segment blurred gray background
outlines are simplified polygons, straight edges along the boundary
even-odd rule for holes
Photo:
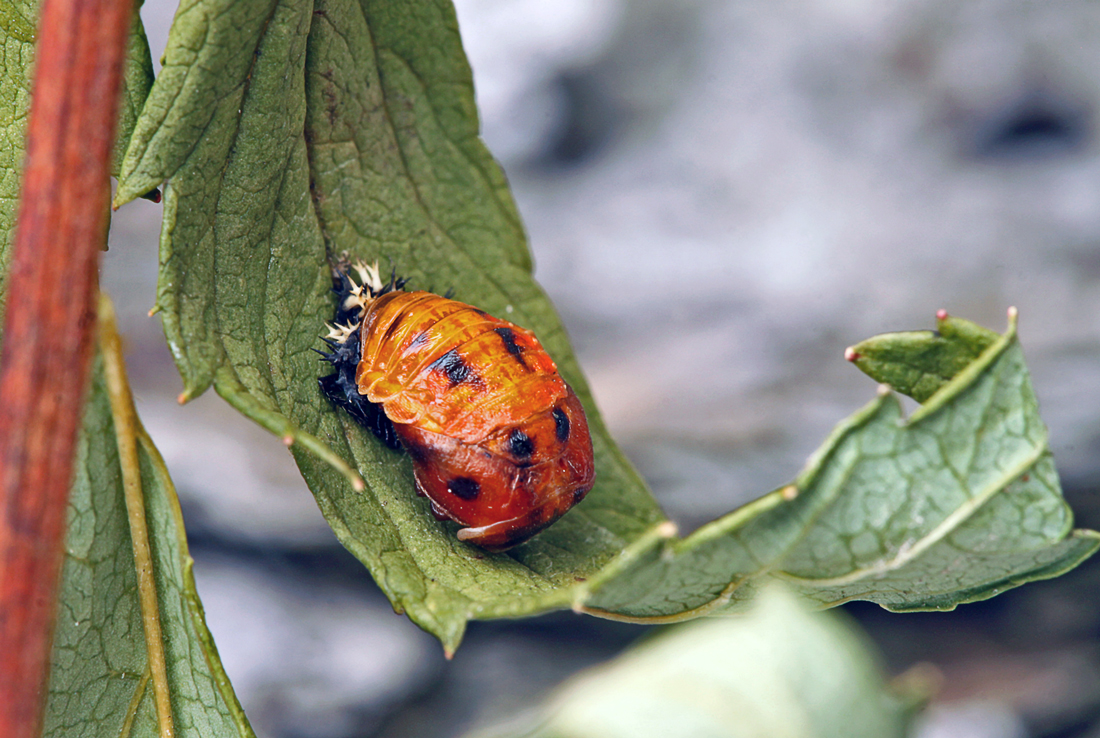
[[[1010,304],[1020,309],[1020,332],[1064,483],[1081,525],[1100,527],[1100,148],[1096,117],[1100,94],[1100,4],[1078,0],[898,0],[888,3],[865,0],[458,0],[459,20],[474,71],[485,139],[506,169],[529,231],[538,276],[565,319],[608,425],[684,532],[790,480],[835,423],[871,398],[875,385],[843,360],[844,347],[879,331],[932,327],[939,307],[1001,331]],[[392,611],[360,566],[337,546],[283,446],[209,394],[182,409],[174,403],[181,386],[156,320],[145,316],[154,299],[159,207],[141,200],[116,213],[102,280],[118,305],[141,415],[163,453],[183,498],[201,595],[226,668],[257,731],[266,738],[454,735],[522,712],[567,674],[613,655],[646,630],[562,613],[526,621],[472,624],[467,641],[449,664],[434,641]],[[864,604],[849,607],[882,648],[891,674],[930,661],[944,674],[944,688],[920,722],[920,738],[1100,737],[1100,568],[1087,565],[1071,575],[948,614],[892,615]],[[174,6],[149,1],[143,11],[155,58],[162,51]]]

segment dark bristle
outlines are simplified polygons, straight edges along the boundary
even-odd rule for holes
[[[515,333],[512,329],[505,327],[499,327],[493,329],[501,338],[506,351],[518,361],[522,365],[526,368],[527,364],[523,354],[523,348],[516,343],[515,337]]]
[[[343,409],[358,423],[369,430],[389,448],[398,450],[401,446],[392,422],[385,414],[380,405],[370,402],[359,393],[353,377],[342,367],[335,373],[319,378],[319,385],[326,398],[335,405]]]
[[[344,410],[359,424],[368,429],[388,447],[396,450],[402,447],[393,424],[378,404],[372,403],[358,391],[355,375],[360,359],[360,337],[358,331],[352,331],[343,343],[326,336],[321,337],[322,342],[330,349],[331,354],[314,348],[324,361],[332,365],[334,372],[318,379],[322,394],[335,406]],[[339,325],[349,325],[359,322],[362,313],[358,306],[348,309],[343,307],[353,288],[352,280],[348,271],[351,267],[346,262],[334,266],[332,290],[337,300],[332,323]],[[395,283],[391,276],[391,283],[378,294],[388,291]],[[378,295],[371,290],[372,296]]]

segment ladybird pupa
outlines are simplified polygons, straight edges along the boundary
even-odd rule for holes
[[[377,266],[358,263],[333,270],[338,304],[325,341],[331,351],[321,353],[335,371],[319,379],[323,395],[392,448],[404,448],[412,458],[417,491],[428,498],[437,517],[462,524],[456,537],[496,552],[521,543],[547,527],[584,498],[594,482],[593,448],[581,401],[558,374],[556,366],[532,332],[464,303],[424,291],[404,291],[405,280],[382,281]]]

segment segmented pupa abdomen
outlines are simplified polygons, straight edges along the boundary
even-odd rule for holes
[[[516,424],[553,406],[568,393],[554,363],[531,332],[465,304],[427,292],[394,292],[381,295],[367,306],[360,329],[363,356],[355,375],[360,393],[381,406],[393,423],[414,425],[426,431],[438,433],[469,443],[480,442],[501,428]]]

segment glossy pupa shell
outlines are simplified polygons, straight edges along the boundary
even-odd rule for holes
[[[319,380],[324,394],[392,447],[403,447],[412,458],[417,491],[429,498],[435,516],[462,524],[456,537],[490,550],[502,550],[526,540],[562,516],[591,489],[594,478],[593,452],[587,421],[580,400],[558,373],[554,363],[532,332],[464,303],[425,291],[403,291],[403,280],[381,281],[376,268],[360,264],[335,271],[336,290],[340,297],[335,323],[325,340],[333,351],[324,355],[337,371]]]

